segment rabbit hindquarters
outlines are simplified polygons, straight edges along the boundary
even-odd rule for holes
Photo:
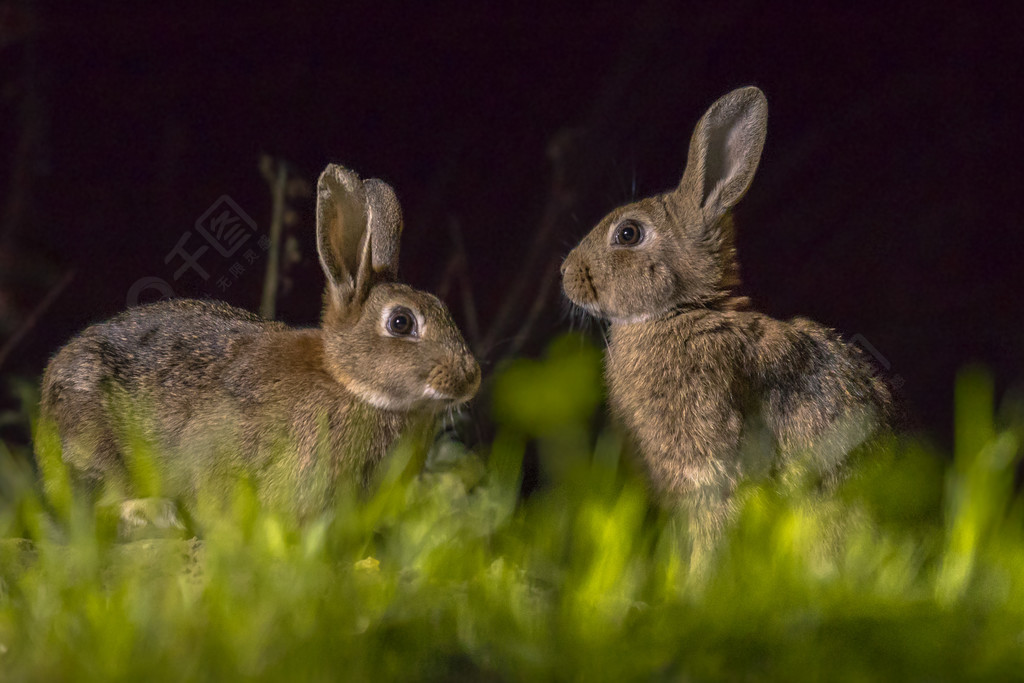
[[[89,327],[60,350],[49,365],[43,377],[41,413],[60,433],[64,459],[80,481],[94,488],[100,484],[127,492],[131,458],[145,458],[165,472],[165,484],[175,489],[193,489],[191,464],[212,460],[212,452],[245,436],[247,423],[252,419],[253,384],[258,376],[246,355],[266,334],[287,328],[219,302],[174,300],[131,309],[106,322]],[[202,426],[216,428],[204,434]]]
[[[749,364],[755,371],[755,380],[761,397],[761,411],[783,457],[782,467],[788,475],[809,475],[833,485],[842,474],[849,455],[873,436],[887,430],[892,418],[892,397],[886,385],[874,372],[857,348],[844,343],[834,331],[801,317],[785,323],[757,314],[748,314]]]

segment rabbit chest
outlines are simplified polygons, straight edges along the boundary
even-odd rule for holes
[[[743,339],[723,313],[701,309],[675,314],[663,319],[624,325],[612,325],[606,361],[606,373],[611,409],[631,433],[656,484],[671,489],[735,481],[744,468],[737,456],[747,421],[746,409],[753,401],[747,369],[744,362]]]

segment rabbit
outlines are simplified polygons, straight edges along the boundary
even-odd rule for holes
[[[713,537],[730,517],[736,484],[748,477],[808,478],[827,491],[841,480],[850,451],[886,430],[892,416],[891,392],[860,353],[831,330],[802,317],[783,322],[747,309],[748,300],[731,294],[740,281],[730,210],[747,191],[759,162],[766,135],[767,100],[757,87],[745,87],[726,94],[706,111],[692,134],[685,173],[676,189],[617,208],[602,219],[566,257],[561,265],[563,292],[574,305],[609,322],[605,372],[611,413],[628,431],[658,497],[691,513],[691,531]]]
[[[76,479],[95,492],[99,487],[127,494],[130,460],[146,445],[164,478],[165,494],[194,500],[198,487],[208,479],[239,474],[252,479],[263,501],[287,506],[305,516],[329,507],[339,476],[364,484],[402,431],[422,423],[432,425],[438,413],[473,398],[481,382],[481,369],[442,301],[396,280],[403,215],[393,188],[378,179],[361,180],[354,172],[333,163],[322,172],[317,183],[316,229],[319,260],[327,279],[320,327],[297,330],[216,301],[168,300],[129,309],[109,321],[91,326],[65,345],[49,363],[42,381],[41,416],[57,427],[64,460]],[[148,507],[129,500],[121,504],[122,522],[167,514],[158,505],[155,514],[139,513]]]

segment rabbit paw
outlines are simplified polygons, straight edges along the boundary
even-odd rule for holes
[[[171,499],[153,497],[127,500],[120,504],[119,513],[118,536],[123,539],[154,535],[158,536],[171,535],[176,535],[186,529],[180,517],[176,503]]]

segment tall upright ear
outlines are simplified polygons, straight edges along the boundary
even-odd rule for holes
[[[393,189],[386,183],[378,179],[368,179],[364,184],[369,211],[369,227],[372,244],[372,261],[373,275],[375,279],[393,280],[397,279],[400,244],[403,222],[401,206]]]
[[[732,91],[712,104],[697,125],[691,138],[687,167],[678,190],[694,200],[703,212],[705,225],[712,225],[740,200],[750,186],[761,156],[766,135],[767,117],[767,100],[760,89],[750,86]]]
[[[316,224],[318,255],[327,280],[328,304],[340,312],[362,303],[368,290],[369,280],[364,276],[368,274],[371,246],[368,225],[368,206],[364,184],[356,173],[336,164],[327,166],[318,179],[317,192]]]

